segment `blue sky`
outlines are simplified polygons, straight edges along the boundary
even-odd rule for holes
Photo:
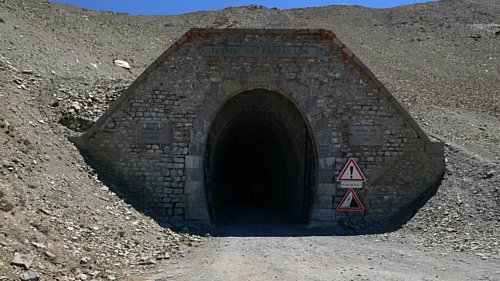
[[[136,15],[173,15],[203,10],[216,10],[228,7],[244,6],[251,4],[262,5],[268,7],[277,7],[282,9],[323,6],[330,5],[357,5],[375,8],[385,8],[424,2],[430,2],[421,0],[285,0],[255,0],[251,1],[245,0],[50,0],[53,2],[71,4],[76,6],[94,10],[99,10],[121,12],[125,12]]]

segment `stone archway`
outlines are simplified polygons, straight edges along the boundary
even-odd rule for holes
[[[116,179],[116,186],[147,213],[161,221],[175,224],[188,222],[208,225],[228,205],[239,202],[252,205],[258,202],[293,218],[307,220],[311,226],[335,225],[340,222],[389,222],[407,217],[408,210],[417,210],[440,183],[444,170],[444,144],[432,141],[376,77],[332,32],[323,30],[223,29],[191,29],[149,66],[91,128],[82,136],[70,138],[80,149],[89,155],[103,173]],[[353,212],[336,208],[347,194],[336,179],[350,157],[355,159],[368,180],[356,192],[367,211]],[[242,182],[253,187],[238,192],[230,188]],[[237,169],[225,177],[226,170]]]
[[[289,219],[302,222],[308,220],[311,208],[316,161],[308,125],[294,103],[285,96],[269,90],[256,89],[243,92],[228,100],[219,110],[209,132],[205,152],[205,191],[212,221],[250,219],[254,221],[274,219]]]

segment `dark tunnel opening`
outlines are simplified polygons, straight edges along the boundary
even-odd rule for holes
[[[215,162],[215,192],[217,211],[220,216],[243,215],[257,215],[254,213],[267,214],[286,214],[284,203],[285,192],[287,191],[287,184],[291,184],[293,175],[298,167],[293,167],[297,159],[290,159],[292,155],[286,154],[283,148],[284,142],[271,127],[257,124],[236,125],[228,129],[228,135],[220,143]]]
[[[304,222],[308,219],[313,181],[307,179],[315,167],[306,161],[310,146],[308,130],[304,120],[291,102],[277,94],[265,91],[252,91],[238,95],[225,105],[221,111],[219,120],[214,121],[210,142],[213,146],[209,146],[209,170],[205,172],[210,175],[206,188],[212,219],[214,223],[237,222]],[[278,105],[279,112],[261,105],[270,104]]]

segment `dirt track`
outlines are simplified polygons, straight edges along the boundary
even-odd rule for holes
[[[401,241],[392,241],[385,235],[341,236],[330,236],[326,233],[317,233],[286,225],[258,225],[254,224],[225,227],[221,230],[224,236],[210,238],[209,242],[198,248],[194,248],[183,258],[167,262],[161,267],[164,271],[154,276],[152,280],[287,280],[353,280],[357,281],[368,280],[372,281],[435,280],[500,280],[499,259],[483,260],[481,256],[462,253],[454,253],[421,247],[412,246]],[[284,233],[298,236],[282,236]]]

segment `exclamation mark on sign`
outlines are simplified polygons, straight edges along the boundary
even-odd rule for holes
[[[353,178],[353,171],[354,167],[352,166],[348,167],[350,168],[350,178]]]

